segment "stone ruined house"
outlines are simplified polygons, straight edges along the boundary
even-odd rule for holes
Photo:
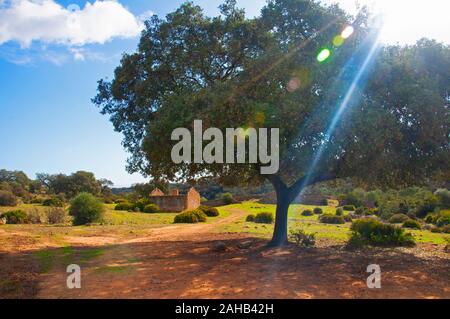
[[[174,189],[170,190],[169,194],[164,194],[160,189],[156,188],[150,193],[150,201],[154,203],[159,206],[160,210],[165,211],[169,211],[178,212],[186,210],[190,210],[198,208],[200,204],[201,197],[199,193],[196,189],[192,187],[185,195],[180,195],[178,189]]]

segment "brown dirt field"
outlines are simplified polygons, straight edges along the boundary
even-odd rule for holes
[[[40,241],[25,232],[10,233],[0,230],[0,298],[450,298],[450,255],[442,251],[442,247],[420,244],[415,249],[367,249],[356,252],[346,251],[343,247],[327,241],[320,241],[317,248],[301,249],[294,246],[278,249],[267,249],[265,240],[250,237],[244,234],[214,233],[213,229],[220,223],[230,223],[245,215],[245,211],[234,210],[231,215],[214,223],[190,225],[174,225],[151,229],[143,235],[129,236],[69,236],[65,238],[70,244],[70,257],[67,251],[52,242],[46,243],[45,252]],[[66,266],[70,263],[79,263],[81,267],[82,289],[71,289],[66,288]],[[368,289],[366,285],[366,267],[370,264],[379,264],[382,272],[382,289]],[[53,264],[47,271],[43,271],[43,266],[37,257],[43,250]],[[219,252],[215,249],[218,242],[224,243],[227,250]],[[2,245],[7,242],[15,245]]]

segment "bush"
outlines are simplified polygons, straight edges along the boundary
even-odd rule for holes
[[[425,222],[431,224],[435,224],[437,220],[439,217],[439,215],[433,213],[429,213],[424,219]]]
[[[114,209],[116,210],[125,211],[129,211],[134,209],[134,205],[132,203],[126,202],[121,202],[116,205]]]
[[[396,214],[392,216],[391,216],[388,221],[391,223],[396,224],[404,223],[406,221],[410,219],[407,215],[403,214]]]
[[[262,213],[258,213],[255,217],[255,221],[256,223],[269,224],[273,223],[274,219],[273,214],[269,212],[260,212]]]
[[[353,219],[352,216],[348,215],[344,215],[343,217],[345,222],[352,222]]]
[[[319,215],[323,214],[323,212],[322,208],[318,207],[316,207],[315,209],[314,207],[313,213]]]
[[[363,215],[365,213],[366,209],[365,207],[361,206],[357,208],[356,207],[355,214],[359,215]]]
[[[203,205],[198,208],[199,209],[205,213],[208,217],[214,217],[219,216],[219,212],[217,208],[213,207],[211,207]]]
[[[314,212],[308,209],[304,210],[301,214],[303,216],[311,216],[315,215],[312,213]]]
[[[360,219],[353,222],[350,228],[352,232],[349,243],[351,245],[363,245],[386,246],[411,246],[416,245],[411,234],[405,233],[403,229],[390,224],[383,223],[377,220],[370,218],[365,219]]]
[[[18,202],[17,198],[12,192],[8,191],[0,190],[0,206],[16,206]]]
[[[289,238],[296,244],[301,247],[311,247],[315,245],[315,233],[311,234],[307,234],[304,230],[300,229],[296,230],[291,230]]]
[[[348,211],[354,211],[356,210],[354,205],[345,205],[341,208],[343,208],[343,210]]]
[[[421,229],[421,225],[418,221],[411,219],[409,219],[405,221],[402,226],[403,228],[420,229]]]
[[[49,224],[60,224],[65,223],[67,216],[67,214],[65,210],[61,208],[53,208],[51,209],[50,209],[46,212],[47,218]]]
[[[64,202],[59,198],[57,197],[53,197],[51,198],[50,198],[43,200],[42,204],[43,206],[52,207],[62,207],[64,206]]]
[[[43,203],[43,199],[39,197],[35,197],[31,199],[30,202],[32,204],[41,204]]]
[[[327,214],[325,214],[319,217],[319,221],[322,223],[329,224],[344,224],[345,222],[345,220],[343,216]]]
[[[222,199],[225,205],[227,205],[232,204],[234,200],[232,194],[230,193],[225,193],[222,195]]]
[[[441,207],[444,208],[450,208],[450,191],[446,189],[440,189],[435,192],[435,194],[439,201]]]
[[[37,209],[33,209],[27,212],[28,222],[32,224],[40,224],[46,221],[42,213]]]
[[[246,222],[255,222],[255,215],[253,214],[251,214],[246,217]]]
[[[207,216],[201,210],[197,209],[198,210],[192,210],[183,212],[175,216],[174,221],[174,223],[192,223],[205,222],[207,218]]]
[[[156,204],[149,204],[145,206],[143,212],[146,213],[156,213],[161,210],[160,209]]]
[[[7,224],[21,224],[28,223],[28,218],[27,213],[21,210],[14,210],[16,211],[11,211],[1,214],[0,217],[1,219],[5,219]]]
[[[103,203],[90,193],[80,193],[72,200],[69,209],[69,214],[74,217],[73,222],[74,225],[83,225],[91,223],[98,222],[102,221],[104,210]]]
[[[343,209],[341,208],[337,208],[336,211],[336,215],[338,216],[342,216],[343,214]]]
[[[450,223],[450,216],[446,215],[448,216],[443,215],[445,216],[440,216],[436,221],[436,225],[439,227],[446,226],[444,225],[449,225]]]

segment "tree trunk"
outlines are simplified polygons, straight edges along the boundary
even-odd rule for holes
[[[285,245],[288,243],[288,238],[287,234],[288,226],[287,228],[288,216],[288,209],[291,203],[289,190],[286,188],[284,189],[277,189],[276,191],[277,197],[277,201],[275,221],[275,226],[273,235],[272,239],[269,243],[269,246],[273,247],[277,247]]]

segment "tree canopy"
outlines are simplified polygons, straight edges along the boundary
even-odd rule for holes
[[[103,114],[109,115],[115,129],[124,135],[123,145],[129,151],[128,170],[161,179],[194,179],[200,176],[210,176],[230,184],[263,180],[256,164],[174,164],[171,159],[171,131],[179,127],[192,128],[193,119],[202,119],[204,128],[264,127],[280,129],[280,169],[277,174],[265,176],[273,185],[277,193],[278,203],[274,242],[286,242],[287,207],[304,187],[319,181],[349,176],[367,184],[419,184],[430,178],[449,178],[450,116],[449,112],[450,50],[448,46],[425,39],[412,46],[382,46],[378,42],[379,22],[363,8],[354,18],[335,5],[327,6],[312,0],[272,0],[263,8],[259,17],[249,19],[233,0],[228,0],[220,7],[221,15],[212,18],[205,16],[201,8],[188,2],[162,19],[156,16],[147,21],[136,53],[124,55],[112,81],[99,80],[97,96],[93,100]],[[346,40],[334,41],[344,28],[351,25],[355,33]],[[332,55],[322,63],[317,60],[317,54],[326,47]]]

